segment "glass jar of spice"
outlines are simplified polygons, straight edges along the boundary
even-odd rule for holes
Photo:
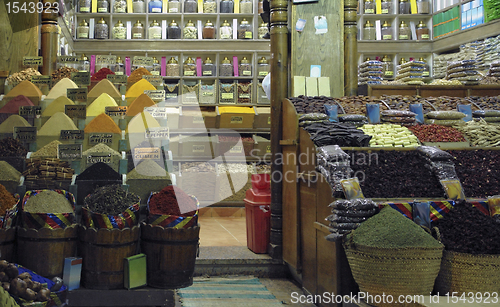
[[[363,40],[376,40],[376,30],[373,24],[368,20],[367,21],[364,26],[363,31]]]
[[[384,55],[382,59],[382,61],[384,68],[384,74],[383,79],[386,80],[393,80],[394,78],[394,65],[391,58],[389,56],[385,55]]]
[[[145,1],[143,0],[133,0],[132,9],[133,7],[133,13],[145,13]]]
[[[153,57],[153,65],[151,71],[150,71],[152,75],[160,75],[161,69],[160,63],[156,57]]]
[[[77,69],[82,72],[86,72],[90,70],[90,62],[88,58],[85,54],[82,54],[77,66]]]
[[[138,20],[134,25],[132,28],[132,39],[144,39],[144,27],[142,23]]]
[[[184,39],[197,39],[198,37],[198,33],[197,28],[194,23],[190,20],[189,20],[183,30],[184,35]]]
[[[214,64],[210,58],[208,57],[207,57],[202,66],[202,75],[205,76],[215,76],[216,74],[216,68]]]
[[[202,32],[202,38],[205,39],[215,39],[216,37],[216,30],[213,24],[209,19],[205,24],[203,29]]]
[[[197,13],[198,9],[198,4],[196,0],[185,0],[184,5],[184,12],[187,13]]]
[[[245,77],[249,77],[252,76],[252,65],[248,59],[246,58],[248,57],[243,57],[239,65],[239,76]]]
[[[430,34],[429,30],[423,21],[419,21],[419,23],[416,28],[417,40],[429,40],[430,38]]]
[[[215,1],[216,0],[204,0],[203,5],[203,13],[216,13],[217,11],[217,5]]]
[[[148,5],[149,11],[149,13],[162,13],[162,8],[163,4],[161,0],[150,0]]]
[[[399,14],[410,14],[410,10],[411,6],[410,2],[407,0],[399,0]]]
[[[391,14],[393,13],[392,4],[392,0],[382,0],[381,3],[381,14]]]
[[[392,30],[391,24],[386,21],[384,21],[384,22],[381,29],[382,40],[392,40],[393,28]]]
[[[190,57],[188,57],[185,61],[183,66],[183,70],[184,76],[195,76],[196,74],[196,65],[194,60]]]
[[[240,39],[251,39],[253,38],[252,27],[250,23],[245,19],[247,18],[243,18],[238,27],[238,33],[237,38]]]
[[[97,12],[100,13],[108,13],[109,11],[109,4],[108,0],[97,0]]]
[[[109,29],[108,25],[104,19],[102,17],[97,23],[95,26],[94,37],[96,39],[108,39],[109,37]]]
[[[77,28],[77,39],[88,39],[90,30],[89,25],[86,21],[85,19],[81,21]]]
[[[116,60],[116,65],[115,63],[114,71],[115,75],[124,75],[125,73],[125,69],[123,61],[119,55]]]
[[[364,3],[364,14],[375,14],[375,4],[374,0],[365,0]]]
[[[126,28],[124,24],[119,20],[118,21],[114,26],[112,30],[112,39],[126,39]]]
[[[148,30],[148,38],[151,39],[161,39],[162,37],[162,30],[160,24],[155,20],[154,19],[150,26]]]
[[[166,66],[166,75],[170,77],[176,77],[180,76],[180,65],[179,65],[177,60],[173,57],[171,57]]]
[[[172,20],[172,22],[168,25],[167,30],[167,39],[180,39],[181,37],[181,29],[175,21],[176,20]]]
[[[224,77],[229,77],[233,76],[233,72],[234,72],[232,63],[231,62],[228,58],[229,57],[224,57],[224,58],[219,68],[219,76]]]
[[[78,1],[79,7],[79,12],[82,13],[90,13],[91,9],[91,0],[80,0]]]
[[[181,5],[179,0],[169,0],[168,5],[168,12],[171,13],[179,13],[181,11],[180,7]]]
[[[258,13],[261,14],[264,12],[263,4],[263,0],[259,0],[258,3]]]
[[[418,14],[429,14],[431,9],[431,4],[429,0],[417,0],[417,10]]]
[[[262,57],[262,58],[258,60],[257,71],[259,77],[264,77],[268,75],[270,71],[270,67],[269,63],[265,57]]]
[[[114,2],[113,9],[114,13],[126,13],[127,5],[126,0],[115,0]]]
[[[222,39],[231,39],[233,34],[232,28],[230,24],[225,19],[220,28],[220,33],[219,38]]]
[[[430,77],[430,67],[424,59],[425,58],[421,57],[419,59],[420,62],[424,62],[425,63],[424,68],[422,73],[422,77],[426,78]]]
[[[411,31],[409,27],[405,22],[406,21],[401,21],[401,23],[399,27],[399,31],[398,40],[410,40],[411,38]]]
[[[234,4],[233,0],[221,0],[220,3],[220,13],[234,13]]]
[[[407,62],[405,58],[401,58],[399,62],[399,66],[400,65],[407,63]]]
[[[245,14],[252,14],[253,12],[253,4],[251,0],[240,0],[240,8],[239,6],[240,13]]]
[[[266,23],[261,23],[259,26],[258,31],[258,35],[259,39],[264,39],[264,37],[268,32],[268,24]]]

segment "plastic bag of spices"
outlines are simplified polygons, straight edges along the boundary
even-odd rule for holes
[[[410,104],[409,107],[410,111],[416,114],[415,118],[417,123],[421,124],[425,123],[424,122],[423,105],[420,103],[416,103],[414,104]]]
[[[452,120],[458,120],[464,118],[466,115],[460,112],[456,111],[431,111],[426,114],[426,117],[432,119]]]
[[[449,153],[442,150],[436,147],[430,146],[420,146],[418,147],[417,148],[417,152],[418,152],[423,156],[426,158],[430,159],[432,161],[449,161],[453,159],[453,156]]]
[[[380,104],[366,104],[366,112],[369,124],[379,124],[380,122]]]
[[[462,120],[466,122],[467,122],[472,120],[472,110],[471,105],[466,105],[458,104],[457,107],[457,111],[461,112],[461,113],[465,114],[465,116]],[[500,115],[500,110],[499,113]]]
[[[336,214],[331,214],[325,219],[331,222],[346,223],[360,223],[364,221],[370,217],[368,217],[362,216],[364,217],[350,217],[340,216]]]
[[[363,115],[345,115],[339,117],[340,122],[362,122],[367,121],[367,117]]]
[[[382,117],[383,116],[392,117],[415,117],[417,114],[413,112],[409,111],[401,110],[385,110],[381,112]]]
[[[474,117],[500,117],[500,110],[477,110],[479,111],[475,111],[472,113]]]
[[[328,119],[328,115],[321,113],[306,113],[308,114],[304,114],[299,117],[299,122],[306,121],[319,121],[326,120]]]
[[[338,106],[336,105],[334,105],[324,104],[325,112],[328,116],[330,122],[338,122]]]

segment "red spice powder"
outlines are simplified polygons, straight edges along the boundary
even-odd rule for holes
[[[197,210],[196,201],[179,188],[172,185],[170,185],[161,190],[160,192],[153,195],[150,200],[149,205],[149,209],[152,214],[164,215],[187,216],[193,216]]]
[[[112,74],[114,75],[115,73],[109,69],[105,67],[103,68],[102,68],[91,77],[91,81],[100,81],[104,79],[106,79],[108,74]]]
[[[32,101],[30,99],[23,95],[19,95],[14,98],[10,100],[7,104],[0,109],[0,113],[18,114],[20,105],[21,106],[32,106],[34,105]]]

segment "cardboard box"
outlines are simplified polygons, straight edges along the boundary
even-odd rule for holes
[[[69,291],[80,288],[80,284],[82,265],[82,258],[74,257],[67,257],[64,262],[63,279],[63,284],[67,287]]]
[[[125,288],[130,289],[138,288],[147,284],[147,274],[146,259],[146,255],[141,253],[142,254],[135,255],[130,257],[124,258],[124,284]]]

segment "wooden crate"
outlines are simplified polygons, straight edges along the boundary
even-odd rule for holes
[[[253,127],[255,115],[255,107],[254,109],[254,113],[226,113],[220,114],[217,106],[218,123],[217,128],[242,129],[252,129]]]

